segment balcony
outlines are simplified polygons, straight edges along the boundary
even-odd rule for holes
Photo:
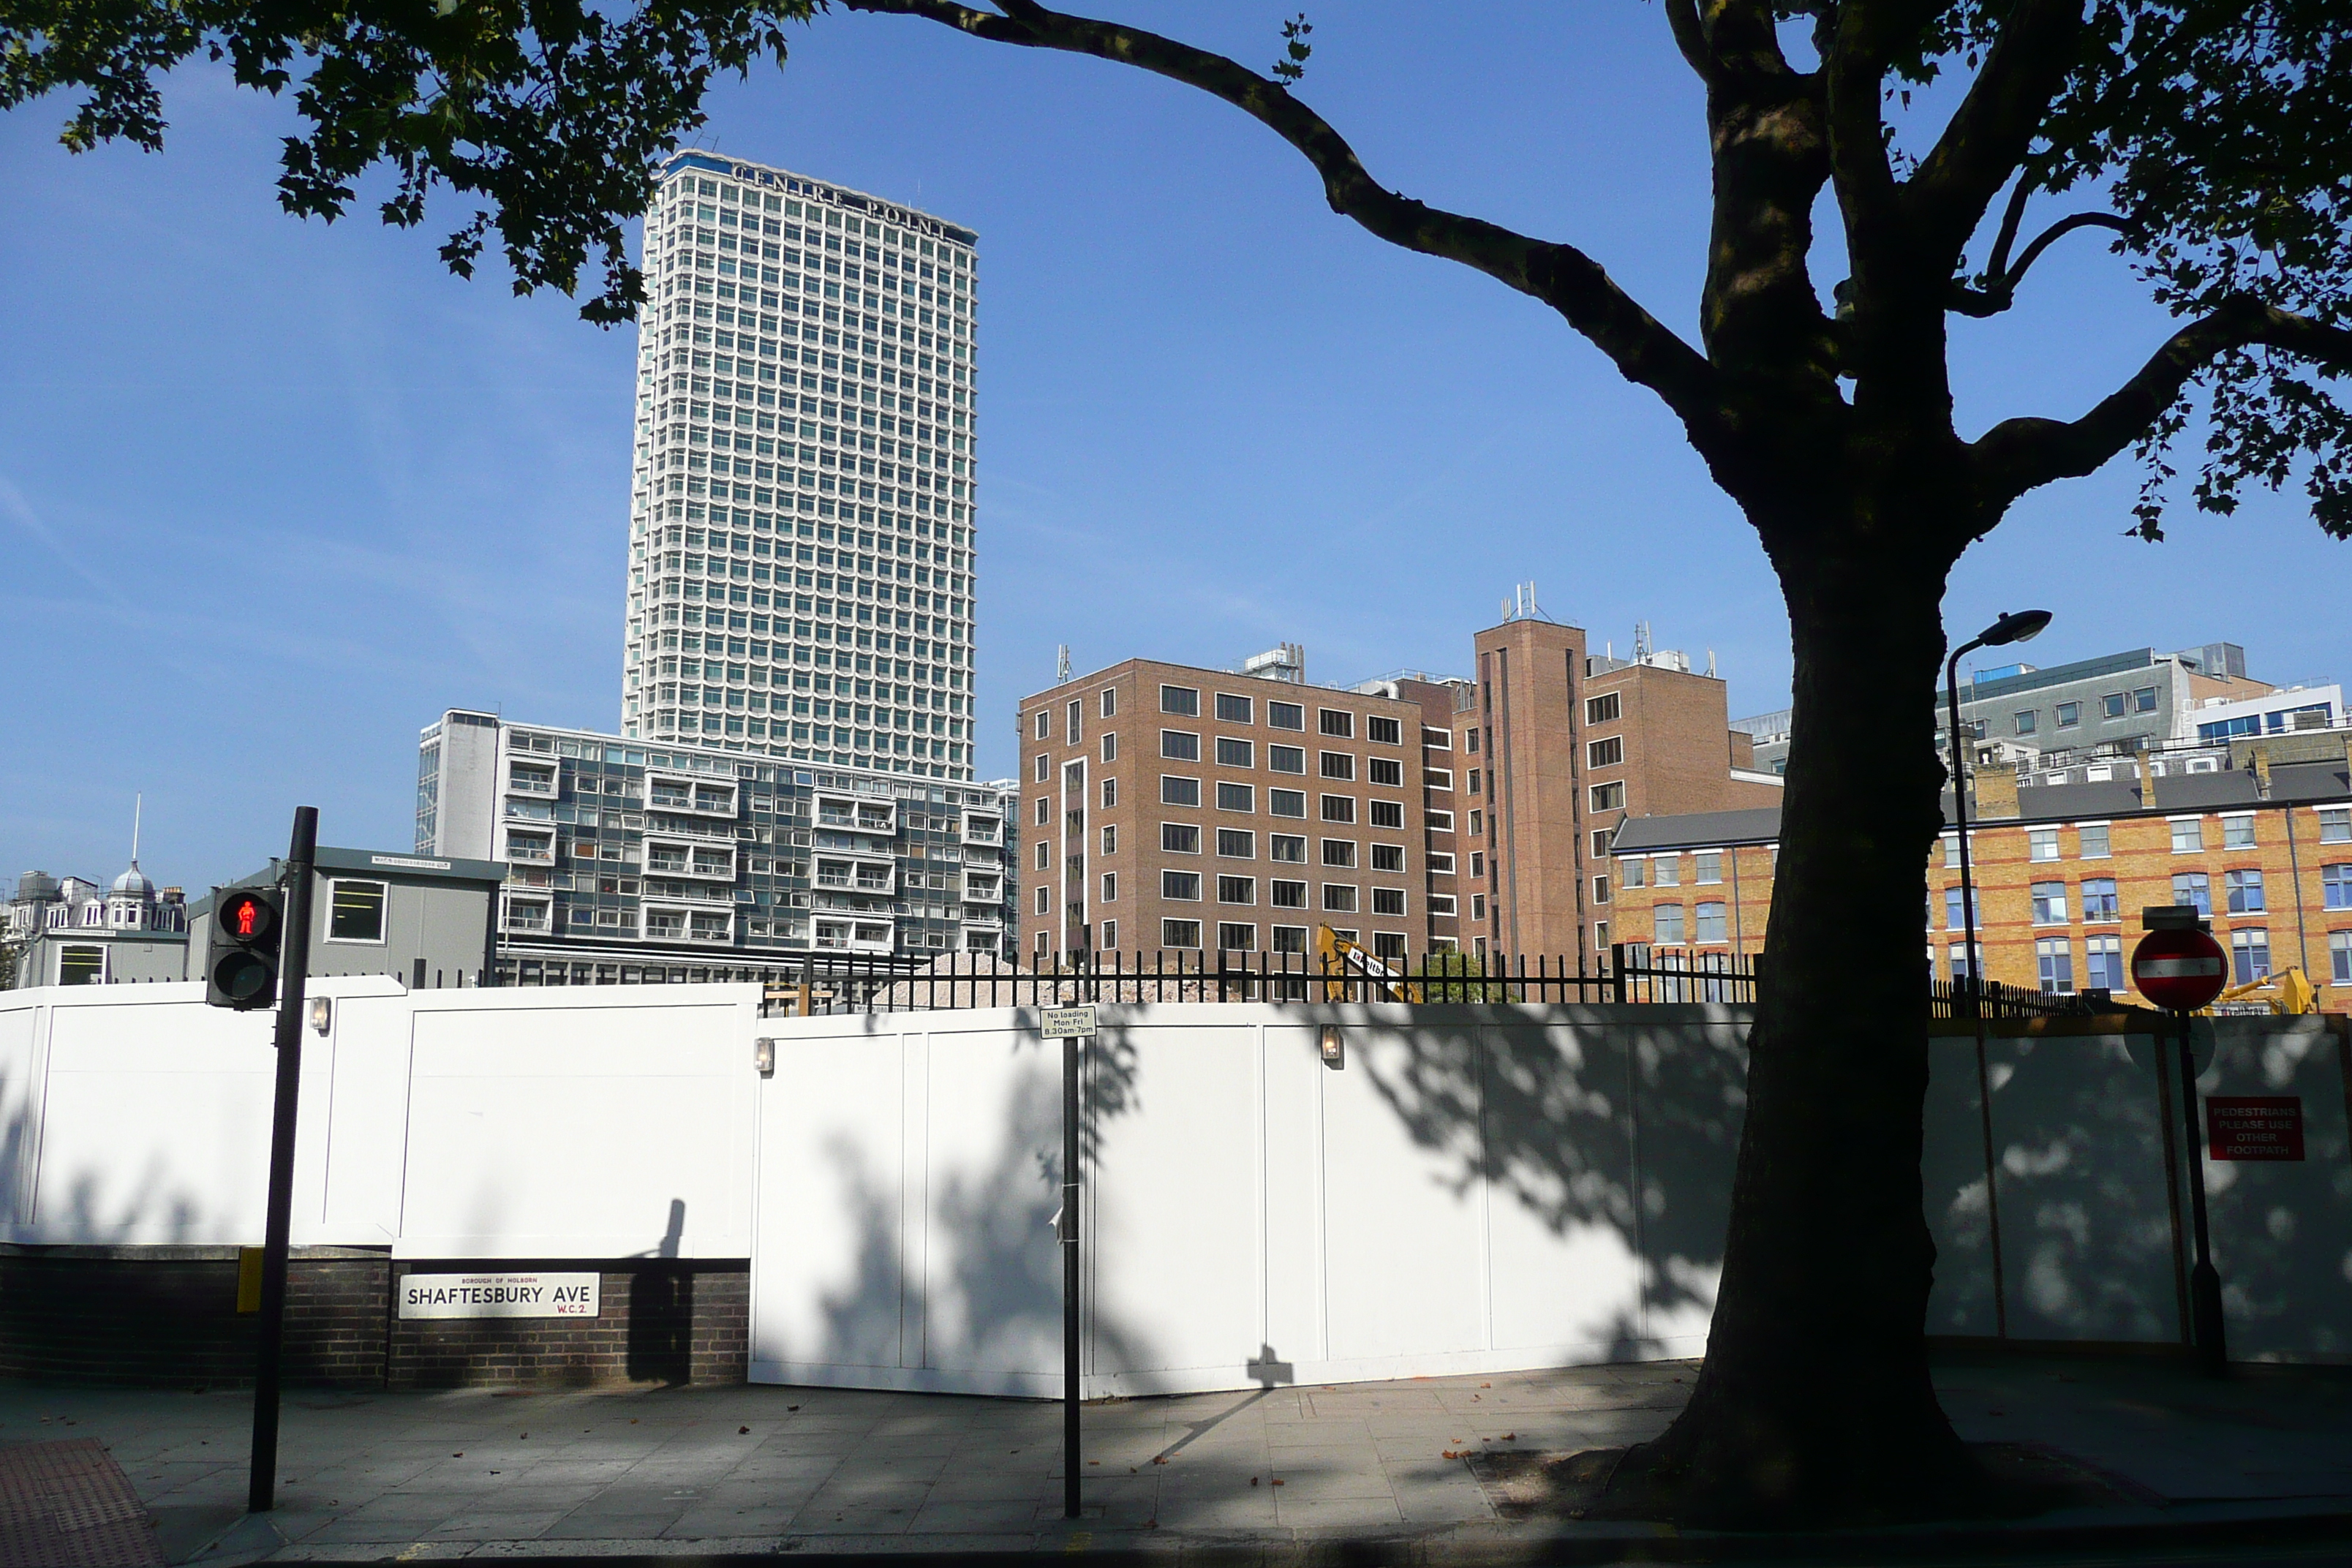
[[[646,874],[730,882],[736,880],[737,862],[731,848],[723,853],[698,845],[671,843],[648,837],[644,845],[645,868]]]

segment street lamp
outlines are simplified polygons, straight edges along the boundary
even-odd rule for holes
[[[1980,977],[1976,930],[1964,770],[1962,764],[1960,714],[1956,672],[1961,658],[1980,647],[2003,646],[2031,640],[2049,626],[2053,615],[2044,609],[2001,615],[1993,625],[1954,651],[1947,662],[1948,731],[1955,816],[1957,820],[1966,962],[1972,1014],[1980,1014]]]

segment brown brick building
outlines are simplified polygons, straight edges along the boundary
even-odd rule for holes
[[[2298,966],[2315,984],[2352,988],[2352,733],[2338,730],[2126,759],[2109,782],[2018,786],[2013,770],[1979,770],[1969,842],[1983,970],[1990,979],[2032,989],[2129,991],[2127,965],[2144,907],[2188,903],[2208,910],[2217,940],[2231,952],[2233,984]],[[1779,813],[1768,810],[1643,817],[1627,823],[1615,840],[1617,940],[1751,956],[1759,950],[1769,908]],[[1937,976],[1948,979],[1966,967],[1957,834],[1947,832],[1927,868],[1926,948]]]
[[[1348,689],[1304,685],[1294,649],[1262,661],[1286,679],[1135,659],[1030,696],[1020,704],[1024,836],[1019,892],[1030,952],[1308,952],[1318,922],[1384,953],[1449,949],[1595,960],[1611,943],[1609,838],[1630,815],[1717,810],[1779,800],[1780,780],[1749,768],[1751,737],[1729,728],[1724,683],[1671,653],[1622,660],[1590,654],[1582,630],[1524,616],[1475,635],[1474,680],[1402,672]]]
[[[1429,911],[1422,704],[1399,698],[1137,659],[1071,681],[1022,701],[1024,850],[1020,894],[1032,952],[1307,953],[1318,922],[1386,954],[1426,951]]]

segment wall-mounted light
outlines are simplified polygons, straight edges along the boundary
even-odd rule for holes
[[[322,1037],[329,1033],[332,1021],[333,1003],[331,997],[320,996],[310,999],[310,1023],[313,1032]]]
[[[774,1071],[775,1060],[775,1040],[771,1037],[758,1037],[754,1043],[754,1064],[756,1072],[762,1077],[772,1077]]]
[[[1339,1025],[1327,1022],[1319,1027],[1319,1056],[1324,1066],[1334,1070],[1342,1070],[1345,1065],[1345,1051],[1344,1037]]]

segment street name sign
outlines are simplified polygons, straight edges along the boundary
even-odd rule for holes
[[[1040,1015],[1040,1034],[1045,1039],[1087,1038],[1097,1033],[1096,1010],[1092,1004],[1076,1006],[1042,1008]]]
[[[562,1273],[410,1274],[399,1279],[398,1315],[402,1320],[563,1317],[593,1318],[600,1315],[599,1274],[593,1272]]]

